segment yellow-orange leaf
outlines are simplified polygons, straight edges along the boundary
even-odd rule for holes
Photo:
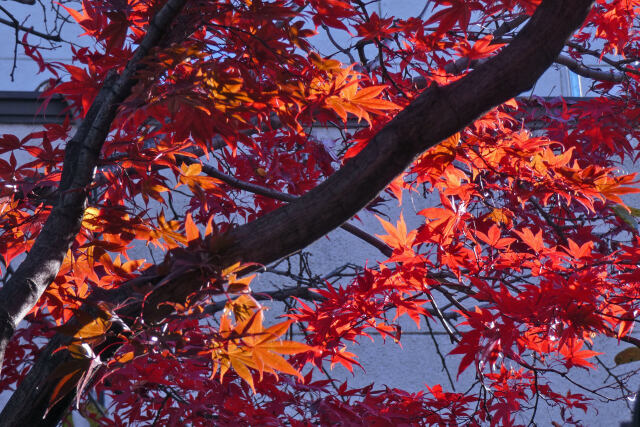
[[[487,217],[497,224],[503,223],[509,227],[513,226],[512,225],[512,221],[508,211],[499,208],[495,208]]]
[[[92,338],[104,335],[110,327],[111,323],[110,321],[101,318],[97,318],[92,321],[86,324],[79,329],[74,336],[77,338],[84,339]]]
[[[75,318],[73,322],[54,328],[59,332],[77,339],[82,340],[94,338],[104,335],[111,325],[110,316],[108,313],[101,312],[95,317],[91,314],[82,310],[75,311]],[[83,351],[78,352],[82,353]]]
[[[272,340],[277,338],[283,335],[289,328],[292,322],[290,321],[286,321],[273,325],[264,331],[265,336],[267,337],[259,342],[264,342],[267,340]]]
[[[391,247],[395,249],[409,249],[412,245],[416,235],[415,229],[407,234],[406,224],[401,214],[396,226],[396,227],[379,217],[377,217],[388,234],[386,235],[376,235]]]
[[[277,371],[287,374],[296,376],[302,380],[302,375],[287,361],[281,356],[271,351],[261,348],[256,348],[253,352],[254,360],[262,366],[262,370],[260,370],[261,377],[263,371],[274,373]]]
[[[246,363],[243,363],[240,359],[236,357],[230,358],[231,365],[236,373],[243,379],[248,383],[254,393],[255,393],[255,389],[252,375],[248,368]]]
[[[313,350],[313,348],[303,343],[298,342],[294,341],[275,341],[260,347],[282,354],[296,354],[304,352]]]
[[[185,226],[186,238],[188,242],[191,242],[200,238],[200,234],[199,231],[192,218],[191,213],[189,213],[186,217],[185,222]]]
[[[193,163],[193,164],[187,166],[184,162],[181,166],[181,169],[182,175],[191,177],[192,176],[196,176],[200,175],[202,171],[202,167],[201,164],[197,163]]]
[[[129,352],[122,354],[118,356],[114,359],[117,363],[121,363],[123,364],[128,362],[134,359],[135,355],[134,351],[129,351]]]
[[[261,315],[262,313],[258,312],[261,308],[260,304],[251,296],[246,294],[240,296],[234,300],[229,302],[225,306],[225,313],[233,313],[235,318],[237,322],[248,320],[251,316],[256,315]]]
[[[224,343],[214,343],[214,347],[211,352],[213,363],[213,377],[219,369],[221,382],[228,368],[232,367],[240,377],[248,383],[255,392],[251,369],[258,371],[262,380],[264,372],[271,373],[275,375],[279,372],[302,378],[299,372],[285,359],[280,355],[285,354],[295,354],[311,350],[312,347],[297,342],[277,340],[289,329],[291,321],[285,321],[264,329],[262,322],[261,310],[257,302],[248,295],[243,295],[228,305],[227,313],[230,309],[235,312],[240,307],[247,308],[254,307],[255,311],[248,319],[246,313],[236,314],[240,319],[231,334],[231,321],[225,313],[220,320],[220,334],[229,339]]]
[[[93,207],[89,207],[85,210],[82,222],[82,227],[92,231],[97,231],[100,229],[98,219],[100,215],[100,209]]]

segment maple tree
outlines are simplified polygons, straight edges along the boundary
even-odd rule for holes
[[[639,0],[519,0],[433,1],[428,14],[405,19],[378,16],[360,0],[128,0],[83,1],[81,10],[62,6],[92,41],[87,47],[72,46],[74,63],[45,62],[36,39],[47,36],[9,20],[26,54],[54,75],[43,97],[64,96],[73,120],[47,126],[22,138],[4,133],[0,139],[2,287],[0,291],[0,387],[13,393],[0,417],[0,425],[56,425],[73,406],[100,424],[439,425],[521,425],[523,413],[534,422],[538,405],[558,406],[564,423],[578,423],[594,396],[602,395],[570,379],[572,371],[606,366],[590,346],[598,335],[640,346],[631,333],[636,320],[640,293],[638,212],[620,197],[638,191],[635,174],[620,173],[619,163],[638,160]],[[456,347],[442,358],[444,368],[455,366],[452,377],[472,370],[477,381],[465,392],[434,383],[417,393],[382,387],[351,388],[323,376],[324,363],[340,364],[351,370],[360,365],[349,344],[374,332],[401,343],[400,317],[405,315],[423,327],[442,330]],[[252,274],[304,247],[339,226],[380,250],[381,261],[318,279],[284,271],[298,283],[275,291],[252,286]],[[410,231],[402,217],[393,223],[380,219],[387,234],[376,237],[347,221],[362,209],[374,210],[382,197],[401,199],[403,192],[438,195],[441,204],[420,210],[424,223]],[[554,61],[591,80],[591,97],[572,102],[561,99],[519,98]],[[316,29],[350,34],[348,46],[331,39],[348,62],[320,55],[312,45]],[[333,149],[314,135],[316,126],[335,127],[342,136]],[[286,302],[285,318],[266,320],[263,309],[274,301]],[[613,374],[620,399],[630,395],[629,374]],[[163,253],[162,261],[131,256],[143,244]],[[559,391],[552,379],[563,378],[579,390]],[[96,409],[95,393],[108,397],[109,407]],[[637,358],[629,350],[616,358],[621,364]],[[287,332],[304,330],[305,340],[295,341]]]

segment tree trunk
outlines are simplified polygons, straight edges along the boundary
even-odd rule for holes
[[[408,107],[400,113],[368,144],[366,148],[322,184],[290,204],[214,239],[209,248],[216,248],[207,255],[217,268],[223,268],[238,262],[268,264],[306,246],[342,224],[364,207],[422,152],[462,129],[483,113],[532,87],[540,75],[550,66],[561,51],[568,37],[584,20],[592,4],[592,0],[544,0],[520,34],[496,56],[477,68],[467,76],[447,86],[428,88]],[[59,361],[52,362],[41,356],[0,415],[0,426],[16,426],[33,425],[33,419],[42,419],[41,406],[34,407],[33,402],[49,401],[50,389],[42,387]],[[162,269],[150,269],[146,278],[138,278],[114,291],[101,293],[98,298],[107,298],[116,304],[131,296],[139,283],[162,284],[151,296],[153,301],[180,300],[203,285],[201,281],[183,278],[194,272],[183,270],[180,275],[175,272],[163,276],[153,273]],[[126,310],[131,313],[140,312],[142,304],[130,304]],[[148,297],[145,307],[153,305]]]

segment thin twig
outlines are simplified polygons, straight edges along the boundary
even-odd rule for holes
[[[445,318],[444,314],[441,311],[434,299],[430,293],[426,293],[427,296],[433,308],[436,317],[438,318],[448,334],[450,338],[452,343],[455,342],[459,342],[459,338],[457,337],[455,332],[453,331],[452,327]]]
[[[425,318],[425,322],[429,330],[429,334],[432,340],[435,347],[437,353],[441,360],[441,363],[445,372],[447,376],[453,391],[455,391],[455,385],[451,375],[448,368],[445,358],[440,349],[437,339],[435,338],[433,329],[430,324],[429,319]]]
[[[32,27],[27,27],[19,24],[18,20],[7,20],[3,18],[0,18],[0,24],[4,24],[13,28],[33,35],[48,41],[57,42],[62,42],[64,41],[59,34],[53,35],[42,32],[36,30]],[[5,9],[2,11],[6,13]]]
[[[287,202],[292,202],[300,198],[294,195],[285,193],[263,186],[243,181],[233,176],[224,173],[209,165],[201,164],[199,160],[180,155],[176,155],[176,161],[190,164],[198,163],[202,165],[202,171],[209,176],[220,180],[233,187],[266,197]],[[344,230],[348,232],[373,246],[381,252],[385,256],[389,257],[393,254],[393,250],[387,245],[379,239],[356,226],[350,223],[346,223],[340,226]]]

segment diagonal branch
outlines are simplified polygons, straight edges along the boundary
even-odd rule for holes
[[[54,42],[62,42],[63,40],[59,34],[49,34],[36,30],[32,27],[28,27],[21,25],[16,19],[8,20],[0,17],[0,24],[6,25],[18,30],[29,33],[42,39]]]
[[[375,136],[366,148],[322,184],[295,201],[232,231],[205,246],[215,248],[217,252],[208,254],[211,263],[220,269],[240,261],[265,265],[300,249],[342,224],[364,207],[422,152],[462,129],[487,110],[531,88],[537,79],[555,60],[574,29],[582,23],[591,7],[593,0],[543,0],[529,22],[513,41],[497,55],[464,77],[445,87],[431,86]],[[59,350],[52,358],[40,358],[13,395],[0,416],[0,425],[11,419],[17,425],[30,425],[28,420],[42,420],[42,404],[45,409],[51,392],[46,380],[69,353]],[[194,272],[184,271],[185,278],[171,272],[172,258],[168,257],[163,268],[151,268],[146,275],[133,280],[148,286],[163,286],[148,293],[145,307],[176,298],[185,298],[204,284]],[[114,303],[130,300],[136,288],[132,283],[125,283],[113,291],[102,292],[104,297],[111,296]],[[142,312],[142,302],[133,302],[126,307],[127,312]]]
[[[169,25],[187,0],[169,0],[156,15],[150,24],[148,32],[120,75],[112,72],[108,76],[73,138],[67,144],[61,180],[59,186],[59,198],[52,210],[28,255],[11,277],[0,290],[0,368],[4,357],[6,347],[18,324],[33,307],[59,271],[62,260],[79,231],[86,203],[88,185],[92,182],[94,172],[102,146],[110,129],[120,103],[128,97],[136,80],[135,74],[141,67],[142,61],[149,51],[158,44]]]
[[[602,81],[608,81],[616,83],[619,83],[627,80],[627,75],[623,72],[612,70],[602,70],[589,67],[567,55],[559,55],[555,61],[557,64],[566,66],[570,70],[577,74],[590,79]]]
[[[233,241],[221,255],[224,266],[240,261],[267,264],[304,247],[343,223],[365,206],[414,160],[416,156],[463,128],[484,112],[530,88],[541,74],[553,63],[573,30],[582,23],[591,6],[591,0],[545,0],[538,8],[528,23],[516,38],[498,54],[461,79],[445,87],[431,86],[375,136],[365,149],[324,182],[294,202],[230,232],[226,239]]]
[[[233,176],[222,173],[215,168],[206,164],[202,164],[197,160],[186,156],[176,155],[176,159],[181,162],[188,164],[197,163],[202,165],[202,171],[209,176],[216,178],[224,182],[233,187],[266,197],[287,202],[292,202],[298,199],[299,197],[255,184],[243,181]],[[379,239],[356,226],[349,223],[343,223],[340,228],[368,243],[378,249],[381,253],[387,257],[391,257],[393,250],[387,245]]]

